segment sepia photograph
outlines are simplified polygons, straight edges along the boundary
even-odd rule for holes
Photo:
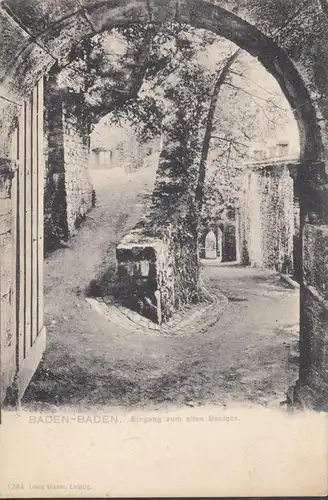
[[[138,497],[321,495],[328,494],[328,81],[328,1],[322,0],[0,0],[0,190],[1,447],[0,498]]]

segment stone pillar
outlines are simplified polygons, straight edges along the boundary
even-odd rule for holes
[[[54,246],[61,240],[67,240],[75,231],[87,212],[92,206],[92,187],[88,172],[89,156],[89,137],[87,124],[83,112],[83,100],[82,96],[68,92],[67,89],[60,89],[57,83],[57,76],[50,75],[45,83],[45,154],[46,158],[45,167],[45,243],[47,248]]]
[[[76,230],[84,219],[86,214],[92,207],[92,193],[93,189],[88,170],[89,162],[89,134],[88,125],[84,112],[84,104],[82,95],[70,93],[65,93],[63,100],[63,137],[64,157],[65,179],[66,201],[67,207],[67,223],[69,236],[75,233]]]
[[[301,298],[300,337],[300,376],[294,392],[294,401],[319,410],[328,410],[328,257],[328,183],[323,163],[302,164],[298,178],[300,188],[300,204],[302,255],[302,279],[300,291]]]

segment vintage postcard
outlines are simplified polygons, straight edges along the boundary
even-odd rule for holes
[[[328,489],[328,65],[328,1],[321,0],[1,0],[0,5],[0,229],[1,355],[0,498],[325,496]]]

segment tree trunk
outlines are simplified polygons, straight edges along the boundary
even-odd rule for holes
[[[220,91],[221,88],[224,83],[230,68],[235,61],[242,49],[238,49],[229,59],[217,77],[211,98],[209,111],[207,116],[204,139],[202,149],[199,171],[199,178],[196,190],[196,204],[197,202],[199,213],[201,209],[203,200],[204,187],[206,172],[206,163],[208,156],[215,112]]]

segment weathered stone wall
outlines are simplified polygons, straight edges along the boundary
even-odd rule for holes
[[[193,149],[189,146],[192,141],[200,146],[202,115],[186,117],[183,109],[178,109],[164,120],[162,128],[162,145],[152,199],[149,210],[131,233],[123,239],[117,250],[118,267],[130,269],[132,273],[121,271],[121,275],[131,275],[126,284],[131,290],[137,289],[136,282],[139,278],[137,265],[130,263],[146,259],[149,254],[149,275],[142,293],[152,293],[150,299],[160,307],[162,321],[167,321],[176,310],[196,299],[199,288],[199,259],[197,230],[198,208],[196,197],[196,188],[198,180],[200,147]],[[154,291],[159,291],[159,298],[155,298]],[[189,120],[193,120],[193,127],[190,126]],[[133,269],[137,269],[135,275]],[[142,301],[144,297],[138,297]]]
[[[14,310],[13,277],[14,272],[13,265],[13,232],[15,228],[13,213],[15,198],[12,199],[12,182],[14,174],[15,166],[9,159],[0,159],[0,257],[1,261],[0,266],[0,321],[1,343],[1,371],[0,402],[1,404],[6,396],[6,390],[13,382],[16,369],[16,338],[14,334],[15,322]]]
[[[261,213],[262,211],[263,257],[263,264],[265,268],[273,269],[286,274],[291,274],[293,269],[293,245],[294,223],[294,204],[293,181],[287,168],[279,168],[260,176],[260,187],[262,194]]]
[[[53,247],[61,240],[67,240],[74,232],[92,206],[92,185],[88,174],[89,152],[89,140],[88,127],[83,112],[83,99],[79,96],[58,89],[56,76],[48,78],[45,84],[45,211],[45,243],[47,250]]]
[[[56,81],[52,76],[45,78],[44,87],[44,157],[45,161],[44,180],[44,227],[45,247],[48,249],[57,244],[59,240],[67,238],[68,232],[66,212],[67,212],[65,189],[64,156],[63,141],[63,105],[61,97],[58,93]]]
[[[247,173],[241,206],[242,216],[240,227],[242,247],[241,254],[243,263],[274,270],[289,274],[293,273],[293,237],[295,232],[294,225],[294,184],[289,172],[288,165],[273,165],[260,168],[253,167],[251,172]]]
[[[154,321],[161,323],[169,320],[173,313],[185,305],[197,300],[197,295],[199,291],[199,266],[196,239],[192,234],[187,232],[181,221],[173,221],[162,228],[160,237],[148,236],[147,224],[139,223],[137,228],[129,233],[121,242],[117,248],[116,254],[118,263],[118,274],[122,282],[132,304],[137,302],[141,305],[140,313],[144,314],[145,310],[155,311],[149,317]]]
[[[63,136],[64,158],[65,182],[67,213],[67,223],[69,235],[71,236],[84,218],[86,213],[92,208],[92,185],[88,171],[89,157],[89,137],[87,125],[83,116],[81,116],[81,104],[78,102],[71,103],[67,101],[63,103]]]
[[[328,229],[326,225],[305,224],[303,235],[303,281],[301,287],[302,306],[301,310],[300,369],[300,379],[308,390],[301,389],[301,398],[307,403],[319,409],[328,409],[328,362],[327,357],[328,345]]]

